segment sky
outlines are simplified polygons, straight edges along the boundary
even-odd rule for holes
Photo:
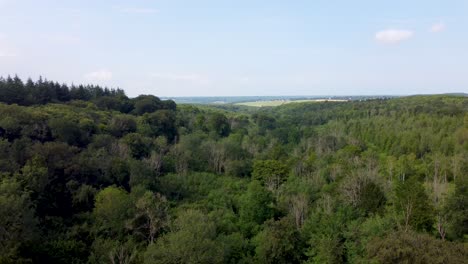
[[[364,0],[281,0],[216,0],[167,0],[101,1],[95,0],[0,0],[0,76],[17,75],[24,79],[42,77],[69,84],[89,83],[122,88],[131,97],[143,94],[162,96],[357,95],[399,95],[462,92],[468,92],[468,0],[400,0],[386,1]]]

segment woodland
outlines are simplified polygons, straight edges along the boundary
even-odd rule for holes
[[[234,105],[201,105],[179,104],[150,95],[129,98],[123,90],[90,85],[65,85],[43,79],[24,81],[16,77],[0,78],[0,263],[269,263],[465,263],[468,258],[468,96],[432,95],[344,102],[316,102],[257,108]]]

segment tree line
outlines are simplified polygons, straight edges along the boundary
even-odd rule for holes
[[[139,115],[149,112],[153,112],[160,109],[166,109],[175,110],[175,103],[170,100],[161,100],[155,96],[149,95],[142,95],[132,100],[130,100],[122,89],[111,89],[95,85],[73,85],[60,84],[57,82],[49,81],[41,77],[35,82],[29,77],[25,83],[17,76],[13,77],[9,76],[5,78],[0,77],[0,102],[25,106],[38,105],[42,105],[50,103],[65,103],[76,100],[93,102],[99,109],[114,110],[124,113],[133,113]]]

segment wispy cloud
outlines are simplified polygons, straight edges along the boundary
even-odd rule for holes
[[[12,57],[16,57],[16,54],[12,53],[9,53],[5,51],[1,51],[0,49],[0,58]]]
[[[447,28],[446,27],[445,23],[441,22],[439,22],[437,23],[432,25],[430,29],[430,31],[434,33],[438,33],[443,31]]]
[[[82,43],[82,38],[81,40],[80,36],[66,33],[64,34],[42,34],[41,36],[44,40],[49,42],[53,44],[68,45],[77,45],[81,43]]]
[[[243,83],[246,83],[250,81],[250,78],[246,76],[244,76],[240,78],[239,81]]]
[[[398,19],[394,19],[384,20],[385,22],[393,24],[412,24],[416,22],[416,20],[411,18],[401,19],[402,18]]]
[[[159,10],[154,8],[133,7],[132,7],[122,7],[118,8],[118,10],[123,13],[134,14],[154,14],[159,12]]]
[[[100,70],[88,73],[84,75],[85,80],[90,81],[97,81],[95,82],[107,81],[111,80],[113,76],[113,74],[111,71],[104,69],[102,69]]]
[[[0,7],[8,4],[13,1],[9,0],[0,0]]]
[[[9,44],[5,35],[0,34],[0,57],[4,57],[2,58],[9,57],[16,57],[17,55],[17,53],[13,47]]]
[[[207,77],[199,74],[193,73],[184,74],[174,73],[154,73],[149,75],[152,79],[156,79],[165,81],[169,81],[176,82],[178,81],[183,82],[189,82],[195,84],[207,84],[211,83],[211,80]]]
[[[409,30],[389,29],[385,30],[383,30],[378,32],[375,34],[375,38],[378,42],[386,44],[396,44],[409,39],[414,35],[414,32]]]

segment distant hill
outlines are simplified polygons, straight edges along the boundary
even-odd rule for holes
[[[168,99],[172,100],[179,104],[214,104],[218,105],[227,104],[232,104],[252,102],[266,102],[284,100],[288,101],[309,100],[338,100],[357,101],[375,99],[386,99],[393,98],[399,96],[383,95],[366,96],[362,95],[357,95],[353,96],[228,96],[198,97],[161,97],[162,100]]]
[[[461,96],[468,97],[468,93],[446,93],[442,95],[457,96]]]
[[[468,93],[443,93],[441,94],[420,94],[408,95],[412,97],[415,96],[457,96],[468,97]]]

